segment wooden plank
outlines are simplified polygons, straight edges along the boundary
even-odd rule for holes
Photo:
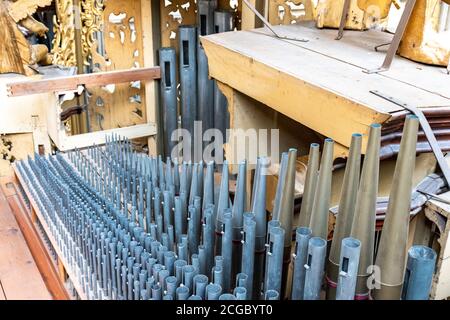
[[[385,43],[390,43],[392,39],[392,34],[375,30],[368,30],[363,32],[345,31],[344,37],[338,41],[335,40],[336,34],[336,30],[329,29],[317,30],[314,25],[307,23],[290,26],[277,26],[276,29],[282,34],[288,36],[295,36],[300,34],[310,40],[306,43],[302,43],[295,41],[286,41],[292,44],[315,52],[358,67],[362,69],[375,69],[381,65],[386,54],[384,47],[378,52],[374,50],[375,46]],[[434,94],[443,98],[450,99],[450,79],[443,68],[416,62],[397,56],[396,56],[390,69],[385,72],[379,73],[380,76],[390,79],[402,82],[411,86],[420,88],[432,94]],[[261,32],[270,36],[270,31],[262,29],[254,32]],[[443,99],[441,103],[450,105],[450,101]],[[416,105],[423,107],[435,105],[433,104]]]
[[[102,72],[65,77],[60,77],[49,79],[45,79],[33,81],[16,82],[8,84],[7,85],[8,96],[18,96],[49,92],[68,91],[77,89],[79,85],[101,86],[104,85],[122,83],[134,81],[148,81],[158,79],[160,78],[160,67],[151,67],[147,68],[140,68],[116,71]]]
[[[5,299],[13,300],[30,299],[47,300],[52,298],[47,288],[41,275],[16,221],[13,213],[3,192],[0,189],[0,276],[1,286],[0,290]]]
[[[14,165],[16,178],[22,187],[24,191],[30,202],[31,206],[35,211],[37,217],[42,227],[54,249],[58,257],[65,268],[68,276],[71,280],[74,288],[81,300],[87,300],[89,297],[85,294],[83,289],[81,285],[81,280],[79,279],[75,270],[73,270],[68,262],[64,257],[61,250],[58,245],[58,243],[51,232],[51,231],[37,205],[37,204],[33,198],[29,189],[20,173]]]

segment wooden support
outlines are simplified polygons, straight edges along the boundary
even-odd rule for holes
[[[52,92],[77,90],[78,86],[82,85],[101,86],[111,84],[124,83],[134,81],[148,81],[158,79],[160,78],[160,67],[149,67],[147,68],[141,68],[125,70],[105,72],[101,72],[90,74],[85,74],[66,77],[62,77],[32,81],[16,82],[7,84],[8,96],[20,96],[48,92]]]
[[[152,27],[154,26],[153,22],[152,5],[150,1],[141,1],[141,10],[142,32],[142,39],[143,53],[144,67],[149,67],[155,65],[155,45],[153,40]],[[157,123],[157,94],[156,96],[157,88],[157,83],[148,81],[145,84],[146,115],[146,119],[148,123]],[[151,155],[157,155],[157,140],[155,136],[150,136],[148,139],[148,148]]]
[[[16,188],[17,180],[10,177],[0,177],[1,187],[13,212],[17,222],[23,234],[32,255],[48,289],[53,298],[57,300],[70,300],[70,297],[59,277],[57,272],[46,249],[46,248],[32,222],[29,215],[26,211],[26,209],[21,201]]]

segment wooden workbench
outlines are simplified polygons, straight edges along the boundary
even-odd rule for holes
[[[275,26],[276,31],[283,36],[301,38],[308,38],[308,42],[282,40],[273,36],[270,31],[264,28],[247,31],[238,31],[211,35],[201,38],[208,57],[210,75],[217,80],[229,103],[231,128],[267,127],[269,114],[275,111],[320,134],[334,139],[341,147],[336,151],[344,156],[350,143],[351,134],[357,132],[365,134],[363,145],[363,151],[366,147],[368,127],[373,123],[385,123],[402,108],[369,92],[376,90],[412,105],[425,108],[430,107],[450,106],[450,76],[446,74],[445,69],[416,63],[397,56],[389,71],[377,74],[369,74],[363,71],[381,66],[387,47],[382,47],[383,52],[375,52],[374,47],[391,41],[391,34],[373,30],[363,32],[355,31],[346,31],[343,40],[336,41],[337,30],[317,29],[309,23],[284,26]],[[282,129],[283,124],[279,121],[273,127]]]

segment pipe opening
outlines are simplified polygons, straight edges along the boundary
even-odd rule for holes
[[[206,17],[207,19],[206,15],[202,14],[200,16],[200,35],[202,36],[206,35]]]
[[[165,78],[165,84],[166,88],[170,88],[172,83],[171,84],[170,69],[170,62],[166,61],[165,63],[164,61],[164,69],[165,75],[164,80]]]
[[[312,246],[318,247],[322,247],[326,246],[326,241],[323,239],[319,237],[314,237],[309,240],[309,245]]]
[[[347,239],[343,239],[343,244],[348,247],[355,248],[359,247],[361,244],[359,240],[352,238],[345,238]]]
[[[183,40],[182,42],[183,60],[183,65],[187,67],[189,66],[189,42],[187,40]]]

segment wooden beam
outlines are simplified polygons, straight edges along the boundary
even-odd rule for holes
[[[160,78],[160,68],[158,65],[157,67],[141,68],[134,69],[87,74],[65,77],[61,77],[49,79],[45,79],[34,81],[30,81],[16,82],[7,84],[7,88],[8,96],[19,96],[35,94],[47,92],[52,92],[76,90],[80,85],[99,86],[111,84],[124,83],[134,81],[148,81],[158,79]]]
[[[141,1],[142,40],[143,52],[144,67],[149,67],[155,64],[155,47],[153,35],[152,33],[153,19],[152,5],[150,1]],[[145,96],[146,118],[147,122],[157,124],[157,97],[156,99],[157,85],[153,82],[145,82]],[[156,136],[150,136],[148,139],[148,146],[150,155],[157,155],[157,145]]]

